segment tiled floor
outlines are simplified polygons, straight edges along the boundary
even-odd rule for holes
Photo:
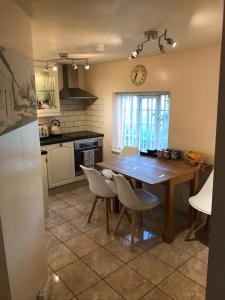
[[[104,225],[105,219],[105,207],[100,200],[97,206],[91,223],[87,225],[87,215],[92,204],[93,197],[86,184],[77,188],[62,192],[49,197],[49,217],[46,221],[46,241],[48,265],[50,270],[49,299],[56,300],[73,300],[77,299],[84,300],[118,300],[123,299],[134,300],[138,299],[149,300],[167,300],[171,299],[184,300],[198,300],[205,299],[205,293],[208,253],[208,248],[196,240],[189,242],[184,241],[186,230],[179,233],[172,244],[166,244],[151,234],[151,225],[148,215],[144,217],[143,229],[137,230],[134,252],[130,252],[130,224],[126,218],[122,223],[118,236],[107,235]],[[112,215],[110,224],[112,229],[117,219],[118,215]],[[184,228],[186,222],[182,216],[179,228]],[[154,212],[161,216],[161,210]]]

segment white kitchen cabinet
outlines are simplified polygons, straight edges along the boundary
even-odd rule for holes
[[[41,156],[41,160],[42,178],[43,195],[44,209],[44,215],[46,219],[49,215],[48,210],[48,186],[47,169],[47,154],[42,154]],[[44,150],[43,148],[42,150]]]
[[[74,155],[74,151],[73,142],[65,142],[67,143],[54,144],[46,146],[46,149],[48,153],[47,155],[48,177],[48,182],[49,188],[53,188],[62,185],[70,183],[75,181],[75,174]]]

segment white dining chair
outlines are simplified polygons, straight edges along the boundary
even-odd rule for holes
[[[116,183],[118,193],[118,197],[120,201],[123,205],[119,218],[114,231],[114,234],[116,234],[118,230],[123,217],[128,208],[132,213],[131,236],[131,250],[133,250],[136,221],[138,214],[139,214],[145,211],[149,211],[160,204],[160,200],[154,195],[148,191],[144,189],[132,189],[132,188],[128,180],[123,176],[119,174],[113,174],[113,178]],[[153,213],[151,217],[155,219]]]
[[[128,146],[124,146],[118,156],[118,158],[120,158],[133,155],[139,152],[139,149],[136,147]],[[103,169],[102,172],[101,172],[104,177],[108,179],[112,179],[112,170],[108,169]]]
[[[105,180],[101,174],[101,173],[96,170],[96,169],[84,167],[83,165],[80,165],[88,181],[90,190],[95,196],[95,197],[92,208],[89,214],[88,219],[88,223],[90,222],[96,206],[98,199],[102,199],[105,201],[106,211],[106,230],[108,234],[109,232],[109,215],[111,211],[111,199],[116,198],[117,196],[117,190],[115,182],[111,180]]]
[[[185,239],[187,241],[189,241],[191,236],[193,232],[196,228],[201,220],[202,216],[202,214],[206,214],[205,227],[207,228],[209,221],[209,219],[211,215],[212,201],[213,185],[214,171],[212,171],[199,193],[194,196],[190,197],[189,202],[190,206],[195,209],[195,215],[194,220],[189,230]]]

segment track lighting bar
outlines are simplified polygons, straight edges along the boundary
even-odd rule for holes
[[[172,46],[173,48],[176,47],[177,43],[171,38],[167,36],[167,28],[163,33],[159,35],[158,32],[159,31],[146,31],[144,34],[144,35],[146,39],[141,43],[137,46],[136,50],[132,51],[129,57],[129,60],[131,60],[137,57],[143,50],[144,44],[153,40],[158,40],[158,46],[159,50],[161,53],[165,53],[165,47],[162,43],[162,39],[164,39],[168,45]]]
[[[58,65],[63,63],[63,61],[65,61],[69,62],[72,66],[74,70],[78,70],[78,66],[76,62],[85,62],[84,68],[87,70],[91,69],[87,58],[70,58],[67,53],[59,53],[59,57],[61,57],[57,59],[41,60],[34,60],[34,62],[39,62],[43,64],[42,66],[36,66],[39,67],[43,67],[46,72],[50,70],[48,69],[51,69],[56,72],[57,72],[58,68]]]

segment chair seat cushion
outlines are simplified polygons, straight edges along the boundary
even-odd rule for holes
[[[112,180],[108,180],[106,179],[105,181],[109,186],[112,191],[113,195],[111,196],[113,197],[117,196],[118,192],[117,193],[117,188],[116,183]]]
[[[147,210],[148,210],[160,204],[160,200],[154,195],[148,191],[144,189],[135,189],[134,191],[141,203],[143,207],[142,211]]]
[[[113,172],[111,171],[113,170],[107,169],[103,169],[101,173],[102,173],[103,176],[107,178],[112,179]]]

